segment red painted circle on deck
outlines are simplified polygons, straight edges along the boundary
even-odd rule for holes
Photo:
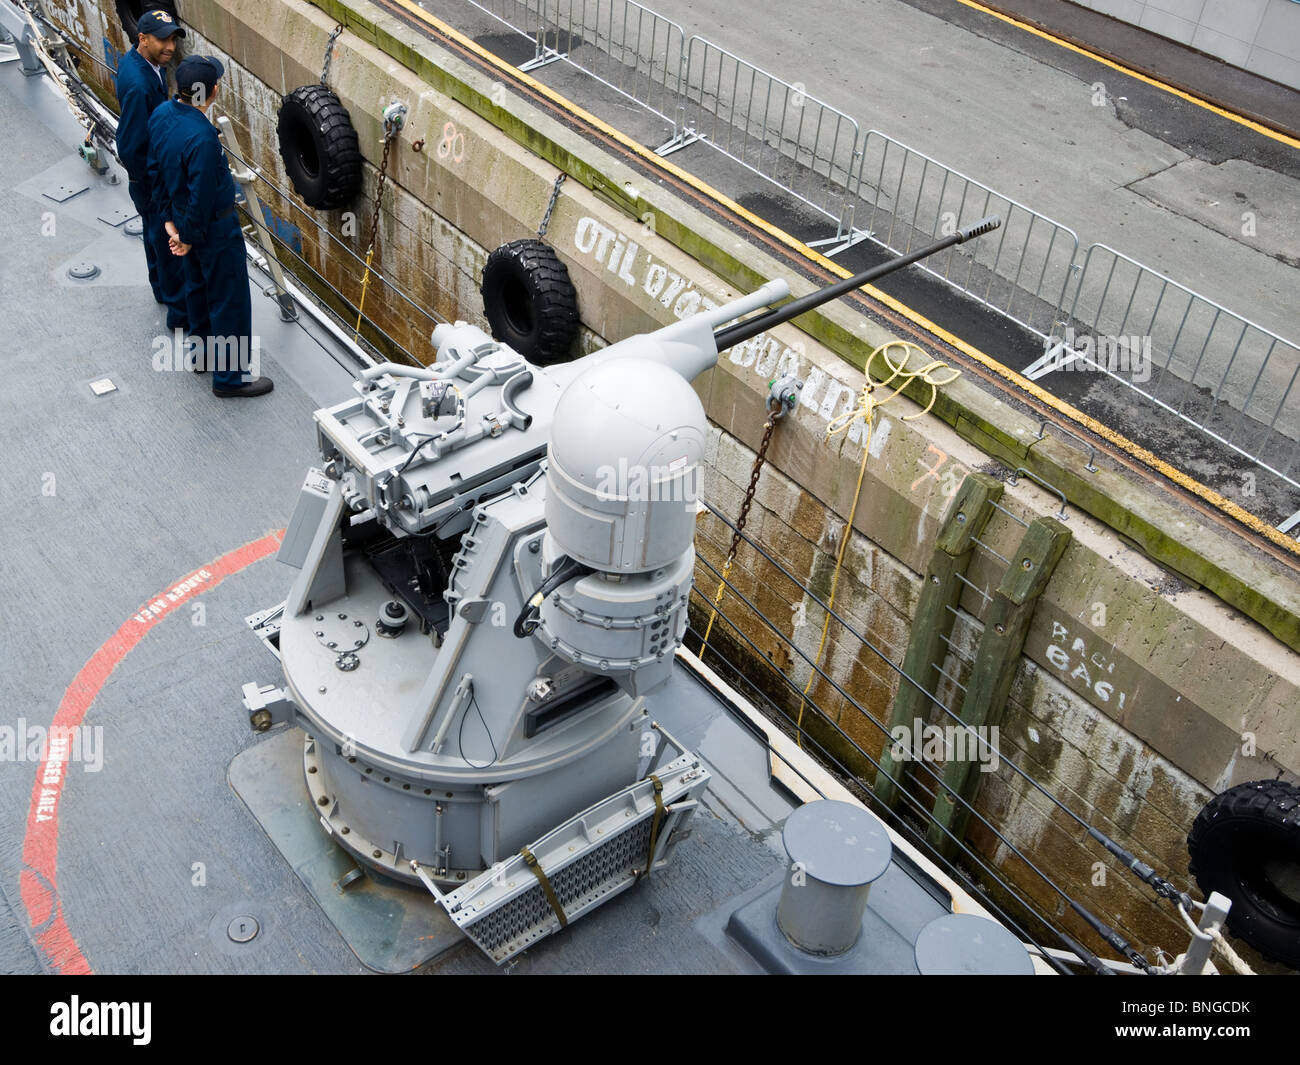
[[[58,812],[67,763],[66,752],[54,741],[57,736],[67,736],[82,723],[90,707],[116,667],[158,622],[191,600],[278,549],[285,530],[280,530],[232,551],[181,578],[141,607],[93,654],[66,689],[49,729],[45,754],[37,769],[24,839],[20,892],[34,938],[51,967],[60,974],[88,974],[92,971],[63,917],[57,884]]]

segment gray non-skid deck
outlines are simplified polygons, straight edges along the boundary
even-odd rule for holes
[[[3,413],[9,490],[0,525],[6,546],[0,574],[9,656],[0,726],[50,725],[63,700],[84,706],[83,726],[102,730],[102,768],[69,763],[57,802],[57,887],[61,916],[89,968],[100,973],[356,973],[364,968],[231,786],[227,767],[257,744],[295,745],[296,735],[254,736],[239,701],[242,683],[277,681],[280,666],[245,626],[245,616],[282,600],[293,574],[266,549],[265,538],[285,524],[306,468],[316,461],[311,411],[348,395],[349,376],[310,321],[286,326],[270,300],[254,295],[255,324],[275,393],[252,402],[213,398],[204,377],[152,368],[153,343],[164,331],[161,310],[150,297],[139,242],[98,217],[128,203],[125,187],[96,178],[74,157],[79,130],[45,78],[25,79],[11,62],[0,66],[0,124],[8,147],[0,156],[0,235],[8,250],[0,267],[5,312]],[[766,750],[707,689],[681,670],[652,703],[651,714],[704,759],[713,777],[710,790],[671,866],[511,963],[516,972],[732,972],[755,968],[722,933],[729,911],[775,884],[784,865],[778,829],[795,803],[770,783]],[[42,941],[45,919],[24,850],[37,765],[16,758],[0,762],[0,973],[57,971]],[[244,545],[261,541],[263,555],[165,613],[126,651],[112,640],[142,608],[183,579]],[[432,962],[427,971],[488,972],[496,968],[466,941]],[[943,909],[901,874],[882,901],[915,895],[912,915]],[[67,280],[66,266],[89,257],[103,270],[93,283]],[[227,926],[250,916],[261,929],[249,943],[234,943]],[[60,205],[44,192],[71,179],[90,187]],[[89,382],[108,377],[116,391],[95,397]],[[909,959],[893,944],[889,967],[906,971]]]
[[[140,241],[96,219],[105,207],[129,207],[125,184],[109,187],[75,158],[78,128],[45,78],[23,78],[12,62],[0,67],[0,122],[7,148],[0,156],[0,232],[6,251],[0,269],[4,306],[4,436],[10,487],[1,522],[7,547],[0,574],[10,660],[4,683],[3,723],[48,726],[79,669],[145,604],[218,557],[281,528],[310,458],[313,408],[347,385],[348,377],[300,327],[281,324],[270,301],[255,296],[255,328],[264,343],[264,370],[278,381],[273,396],[249,402],[216,400],[205,377],[152,369],[153,343],[166,329],[145,279]],[[70,764],[59,802],[57,880],[64,918],[92,969],[108,972],[358,971],[358,965],[225,783],[225,766],[252,738],[238,700],[241,681],[272,674],[274,663],[250,635],[242,619],[256,606],[281,598],[293,571],[269,557],[246,567],[157,623],[108,675],[83,724],[102,727],[103,765],[98,773]],[[29,924],[19,884],[35,768],[29,761],[0,763],[0,884],[19,927]],[[240,912],[257,915],[264,933],[238,952],[226,936],[227,920]],[[60,205],[42,195],[44,186],[71,173],[92,187]],[[25,950],[26,933],[0,960],[0,970],[29,969],[41,952]],[[92,256],[104,272],[82,287],[64,277],[67,264]],[[306,389],[286,374],[284,355],[306,358],[314,348]],[[96,398],[88,383],[110,377],[117,391]]]

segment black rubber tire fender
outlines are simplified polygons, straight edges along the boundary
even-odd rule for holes
[[[567,361],[573,354],[579,323],[576,292],[567,269],[550,246],[538,239],[521,239],[502,245],[490,254],[483,269],[481,293],[493,337],[513,349],[534,364],[545,366]]]
[[[280,153],[289,179],[298,195],[311,207],[328,210],[345,206],[355,197],[361,186],[363,157],[360,151],[357,134],[349,115],[336,94],[323,84],[313,84],[297,88],[284,97],[278,116],[277,129]]]
[[[1242,783],[1213,798],[1198,814],[1188,838],[1190,871],[1207,897],[1211,891],[1219,891],[1233,901],[1226,923],[1231,931],[1270,959],[1300,970],[1300,788],[1282,780]]]

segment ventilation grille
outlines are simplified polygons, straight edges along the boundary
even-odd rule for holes
[[[632,870],[643,868],[649,843],[650,821],[642,821],[568,865],[549,879],[566,915],[590,908],[605,896],[629,885],[635,878]],[[539,883],[535,883],[530,889],[477,921],[461,927],[479,947],[495,959],[499,960],[523,949],[557,929],[558,922]]]
[[[530,845],[560,903],[569,923],[631,886],[645,867],[656,807],[652,780],[643,779],[583,811]],[[518,853],[453,892],[437,897],[456,925],[490,957],[500,964],[561,928],[539,881]],[[655,868],[665,864],[676,842],[685,836],[684,828],[710,778],[695,756],[685,753],[659,771],[666,810],[656,843]]]

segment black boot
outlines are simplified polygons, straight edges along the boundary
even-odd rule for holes
[[[271,392],[274,386],[272,381],[269,377],[263,376],[251,381],[245,382],[231,388],[220,388],[214,385],[212,389],[214,396],[225,398],[246,397],[260,396]]]

